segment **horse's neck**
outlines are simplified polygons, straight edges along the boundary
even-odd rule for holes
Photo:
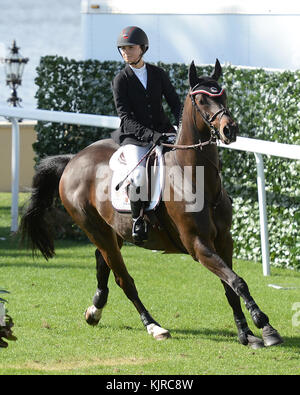
[[[173,151],[176,158],[176,164],[180,165],[183,169],[186,166],[191,166],[195,168],[198,166],[204,166],[204,175],[205,189],[210,195],[214,195],[220,187],[219,183],[220,179],[219,174],[219,157],[217,148],[215,144],[209,144],[200,149],[200,148],[184,150],[180,149]],[[203,123],[202,132],[196,129],[192,116],[189,116],[183,112],[182,120],[176,144],[183,145],[190,145],[199,144],[199,140],[203,143],[210,140],[210,133]]]
[[[185,103],[182,113],[177,142],[179,144],[187,145],[198,144],[200,140],[203,142],[209,140],[210,136],[210,133],[207,126],[201,118],[202,117],[194,117],[194,111],[191,101],[187,96]]]
[[[201,142],[204,143],[210,140],[210,133],[205,124],[199,126],[200,130],[196,130],[194,122],[191,116],[186,116],[183,112],[183,116],[178,135],[177,139],[176,144],[186,146],[193,145],[197,145]],[[206,158],[214,163],[218,167],[219,163],[219,159],[218,152],[217,148],[215,144],[207,144],[209,145],[204,145],[202,149],[201,148],[185,150],[182,151],[180,156],[186,166],[187,161],[191,165],[202,165]],[[177,153],[178,155],[181,150],[178,150]]]

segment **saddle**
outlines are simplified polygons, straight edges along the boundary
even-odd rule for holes
[[[126,162],[123,152],[124,147],[120,147],[112,156],[110,160],[109,165],[113,173],[111,184],[111,202],[115,210],[121,213],[131,213],[131,208],[128,193],[128,189],[130,184],[129,180],[129,176],[117,191],[117,186],[126,176],[130,171]],[[156,209],[160,203],[164,184],[164,176],[165,178],[163,149],[161,146],[157,146],[150,156],[147,158],[146,165],[146,178],[148,197],[148,201],[145,206],[145,213]]]

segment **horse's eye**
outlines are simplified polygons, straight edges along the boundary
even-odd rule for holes
[[[206,98],[202,95],[200,95],[198,101],[199,104],[201,105],[205,105],[207,103]]]

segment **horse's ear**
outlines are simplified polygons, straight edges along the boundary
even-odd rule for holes
[[[216,59],[214,70],[211,76],[211,78],[217,81],[220,77],[222,73],[222,68],[220,63],[218,59]]]
[[[195,87],[198,83],[198,78],[196,68],[194,62],[195,61],[192,61],[188,71],[189,83],[191,88]]]

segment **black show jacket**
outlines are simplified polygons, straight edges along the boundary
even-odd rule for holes
[[[148,144],[153,136],[153,132],[166,133],[174,133],[175,131],[171,123],[163,109],[162,102],[164,96],[175,118],[176,125],[178,126],[181,108],[181,104],[178,96],[165,71],[156,66],[146,63],[147,73],[147,85],[146,90],[132,69],[127,65],[113,80],[112,85],[114,100],[117,112],[121,120],[120,127],[112,133],[112,137],[119,145],[134,144],[144,146]]]

